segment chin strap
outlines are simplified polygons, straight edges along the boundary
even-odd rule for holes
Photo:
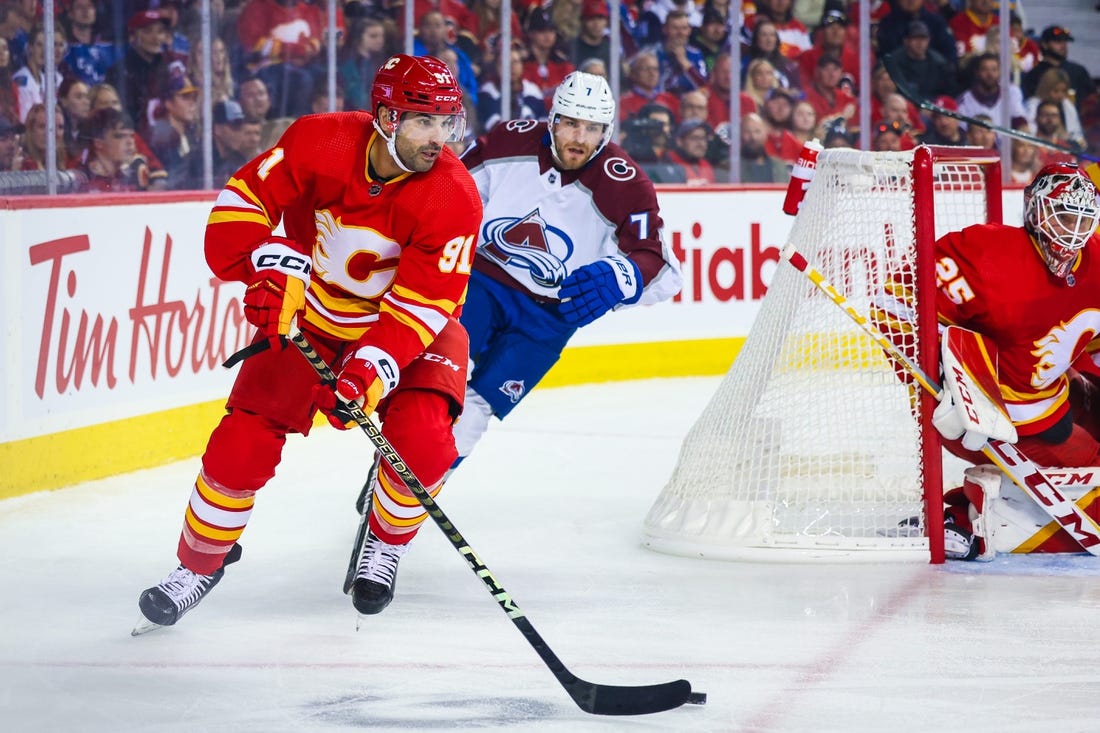
[[[383,140],[385,140],[387,149],[391,157],[399,168],[406,172],[413,173],[415,172],[404,164],[396,150],[395,143],[396,135],[388,136],[376,118],[373,122],[374,127]]]

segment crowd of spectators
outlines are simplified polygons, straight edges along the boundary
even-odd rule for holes
[[[858,140],[860,67],[856,0],[759,0],[741,5],[742,16],[733,17],[729,0],[630,0],[613,6],[605,0],[512,0],[511,110],[501,111],[501,0],[414,0],[414,52],[436,55],[450,65],[465,92],[469,140],[506,118],[545,120],[553,89],[574,68],[607,76],[611,59],[609,23],[619,22],[624,46],[619,131],[623,146],[660,182],[695,185],[728,180],[730,129],[740,129],[741,182],[784,182],[804,142],[816,136],[827,146],[851,146]],[[201,188],[202,46],[198,0],[57,0],[53,55],[58,72],[57,167],[83,170],[93,191]],[[886,67],[903,76],[905,84],[942,108],[999,123],[1007,104],[1013,126],[1058,145],[1095,154],[1100,150],[1100,98],[1091,72],[1071,59],[1072,31],[1056,24],[1029,35],[1014,3],[1010,29],[1013,52],[1009,88],[1001,89],[997,0],[872,0],[870,114],[874,150],[907,150],[920,143],[1004,145],[997,135],[940,114],[926,115],[899,93]],[[405,47],[402,0],[348,0],[338,4],[337,98],[328,99],[327,4],[320,0],[212,0],[211,95],[215,186],[220,186],[239,165],[272,145],[291,122],[301,115],[331,109],[369,109],[369,89],[380,63]],[[40,0],[0,0],[0,171],[46,168],[45,35]],[[1012,175],[1023,181],[1045,163],[1072,155],[1013,140]],[[729,125],[732,43],[739,43],[740,125]]]

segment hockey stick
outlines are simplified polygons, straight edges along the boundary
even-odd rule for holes
[[[347,410],[370,439],[381,456],[399,476],[458,552],[465,558],[471,569],[483,582],[500,607],[513,622],[576,704],[585,712],[600,715],[640,715],[660,712],[689,704],[706,704],[706,694],[692,691],[690,682],[682,679],[654,685],[636,686],[617,686],[592,683],[579,678],[569,671],[536,630],[510,595],[499,583],[399,455],[381,431],[357,405],[347,404]],[[301,332],[292,328],[291,340],[310,363],[324,382],[335,383],[335,375]]]
[[[349,594],[354,583],[362,548],[368,532],[368,520],[372,499],[374,482],[378,471],[380,457],[376,451],[374,461],[356,503],[356,509],[360,517],[356,535],[343,586],[343,591],[345,595]]]
[[[999,468],[1048,514],[1063,527],[1073,539],[1092,555],[1100,555],[1100,527],[1074,502],[1065,497],[1031,460],[1026,457],[1015,445],[990,438],[981,448],[981,452]],[[905,368],[924,389],[938,399],[943,389],[939,385],[863,315],[856,310],[836,288],[789,242],[781,252],[782,256],[846,313],[881,348]]]
[[[987,128],[999,134],[1024,141],[1036,145],[1060,151],[1091,162],[1100,162],[1100,158],[1088,154],[1075,148],[1039,138],[1029,133],[992,124],[964,114],[944,108],[924,98],[907,82],[902,74],[898,72],[896,59],[883,58],[883,65],[900,93],[920,109],[956,119],[968,124]]]

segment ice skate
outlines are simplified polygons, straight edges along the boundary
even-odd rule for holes
[[[199,575],[180,565],[161,583],[144,591],[139,598],[139,607],[143,617],[133,629],[131,635],[136,636],[162,627],[173,625],[188,611],[194,607],[220,580],[224,574],[226,566],[240,559],[243,550],[239,544],[234,544],[225,558],[222,566],[210,575]]]
[[[353,604],[360,614],[369,615],[377,614],[384,610],[393,599],[398,562],[408,550],[408,545],[391,545],[376,537],[372,532],[368,532],[364,541],[351,593]]]

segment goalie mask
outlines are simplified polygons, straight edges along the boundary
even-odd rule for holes
[[[372,110],[375,116],[374,127],[386,142],[389,153],[398,166],[406,172],[416,172],[423,167],[409,167],[415,164],[403,159],[396,146],[398,136],[403,133],[436,139],[442,138],[442,143],[457,142],[464,138],[466,120],[462,100],[462,90],[446,63],[430,56],[415,57],[399,53],[387,60],[376,73],[371,92]],[[386,106],[385,120],[380,115],[380,106]]]
[[[1096,187],[1074,164],[1058,163],[1045,166],[1024,190],[1024,212],[1025,228],[1036,239],[1048,268],[1056,277],[1067,278],[1078,255],[1100,224],[1100,204]]]
[[[575,71],[567,75],[557,88],[554,94],[548,117],[551,140],[551,151],[557,164],[567,165],[559,156],[556,130],[562,117],[597,123],[604,127],[598,144],[588,158],[590,160],[600,153],[610,140],[612,135],[616,111],[615,101],[607,82],[602,76]]]

